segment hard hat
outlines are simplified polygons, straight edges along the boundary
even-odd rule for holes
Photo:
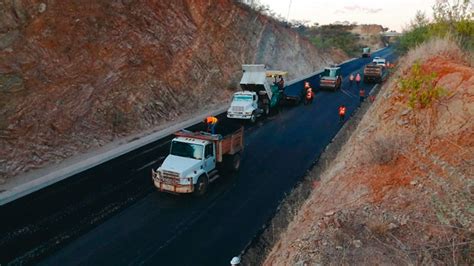
[[[240,264],[241,260],[240,262],[240,257],[233,257],[231,261],[230,262],[231,265],[236,265]]]

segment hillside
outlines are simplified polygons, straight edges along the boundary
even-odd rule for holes
[[[324,173],[310,172],[309,178],[321,177],[321,181],[315,181],[311,195],[295,214],[294,219],[273,247],[263,265],[339,265],[344,264],[367,265],[469,265],[473,265],[474,199],[474,120],[474,68],[465,61],[466,57],[454,42],[438,40],[428,43],[410,52],[401,60],[394,79],[385,85],[351,137]],[[407,80],[418,76],[430,76],[435,73],[432,85],[445,89],[446,94],[428,106],[416,105],[414,109],[409,108],[407,95],[400,90],[399,79]]]
[[[380,34],[385,29],[380,25],[373,24],[369,25],[351,25],[331,24],[329,25],[314,26],[310,27],[302,26],[298,27],[298,31],[307,37],[317,47],[327,51],[331,51],[335,49],[340,49],[350,56],[359,57],[363,47],[370,47],[373,51],[385,47],[383,39]]]
[[[243,5],[230,0],[207,2],[191,0],[171,1],[93,1],[86,4],[69,1],[25,1],[7,0],[0,3],[0,183],[11,177],[35,168],[62,161],[66,158],[99,147],[119,138],[154,128],[167,122],[179,120],[182,116],[225,104],[239,83],[241,63],[263,63],[272,68],[288,70],[291,78],[312,72],[328,64],[346,59],[342,54],[337,57],[321,53],[306,39]]]

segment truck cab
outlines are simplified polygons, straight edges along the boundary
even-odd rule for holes
[[[371,56],[371,49],[368,47],[364,47],[362,50],[362,56],[363,58],[367,58]]]
[[[386,59],[379,57],[375,57],[372,62],[374,64],[378,66],[381,66],[386,67]]]
[[[258,97],[256,92],[248,91],[242,91],[240,92],[236,92],[233,96],[231,105],[227,113],[227,117],[230,118],[245,119],[249,119],[252,123],[256,121],[259,110]]]
[[[320,78],[320,84],[319,84],[321,89],[329,89],[335,91],[341,87],[342,83],[342,79],[341,68],[336,66],[332,67],[327,67],[321,75]]]
[[[243,148],[243,128],[239,127],[240,128],[226,135],[215,134],[211,134],[204,132],[199,132],[181,131],[176,133],[176,137],[171,142],[170,152],[160,167],[152,171],[152,178],[155,186],[161,191],[176,193],[192,193],[196,195],[201,195],[206,192],[208,184],[219,178],[222,171],[237,171],[240,166],[240,153]]]
[[[283,92],[282,88],[279,88],[276,79],[279,76],[286,76],[287,72],[266,70],[265,65],[242,65],[243,75],[240,82],[240,84],[242,91],[234,93],[230,106],[227,112],[227,117],[233,119],[238,119],[249,120],[253,123],[259,117],[263,115],[269,115],[271,109],[276,107],[279,105],[282,98]]]

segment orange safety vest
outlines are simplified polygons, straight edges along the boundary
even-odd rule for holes
[[[339,115],[345,115],[346,109],[346,107],[339,107]]]
[[[209,124],[216,124],[218,121],[219,120],[215,117],[214,117],[210,116],[212,117],[207,117],[206,119],[206,123]]]

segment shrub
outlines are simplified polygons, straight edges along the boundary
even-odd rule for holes
[[[434,38],[454,37],[457,40],[461,47],[467,50],[474,50],[474,28],[473,13],[471,7],[472,3],[468,0],[454,0],[453,4],[447,0],[439,1],[433,8],[433,20],[429,21],[424,13],[420,12],[417,13],[409,28],[400,39],[396,49],[400,52],[404,53],[422,43]]]
[[[408,106],[413,109],[414,108],[424,108],[430,105],[434,101],[445,95],[447,91],[443,87],[437,86],[436,87],[435,80],[438,74],[434,73],[425,74],[422,70],[421,65],[418,60],[412,66],[410,72],[406,77],[399,79],[399,89],[404,95],[408,97]]]

